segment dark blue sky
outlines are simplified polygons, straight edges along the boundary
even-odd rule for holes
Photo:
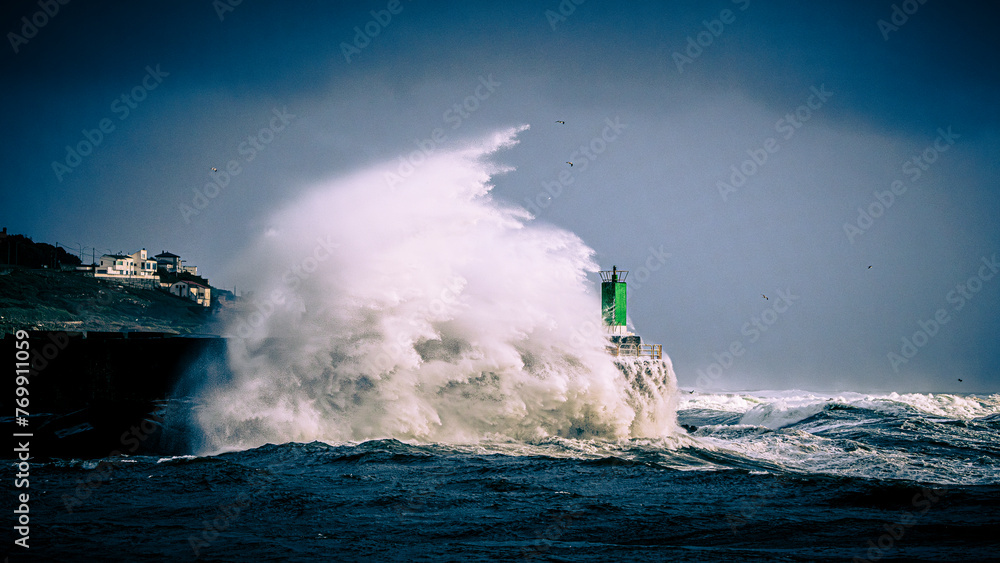
[[[545,2],[266,2],[247,0],[220,15],[212,1],[68,4],[44,18],[38,2],[10,2],[3,8],[4,144],[0,169],[0,222],[10,230],[43,241],[107,251],[168,250],[183,256],[219,287],[240,286],[231,266],[235,255],[266,228],[267,218],[313,183],[408,154],[440,127],[448,133],[443,148],[500,128],[530,124],[519,145],[501,156],[515,171],[497,178],[494,196],[523,205],[541,201],[537,219],[571,230],[597,251],[597,262],[633,270],[629,312],[637,331],[672,355],[681,386],[694,386],[701,372],[714,387],[953,391],[996,391],[1000,385],[1000,279],[984,268],[1000,250],[998,175],[998,11],[993,3],[763,2]],[[626,126],[554,199],[544,194],[578,147],[599,136],[608,119]],[[241,165],[225,189],[195,214],[197,188],[232,159]],[[495,85],[466,115],[447,112],[486,82]],[[923,324],[932,334],[905,363],[894,362]],[[346,58],[344,48],[367,23],[378,34]],[[101,140],[77,165],[66,146],[87,148],[87,137]],[[943,308],[949,319],[935,331],[927,322]],[[728,365],[725,354],[737,341],[745,350]],[[796,298],[784,310],[777,293],[788,289]],[[644,263],[657,267],[635,283]],[[25,17],[45,25],[23,30]],[[270,128],[254,145],[247,137]],[[880,215],[865,220],[858,207]]]

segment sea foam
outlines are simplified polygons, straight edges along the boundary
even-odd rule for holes
[[[387,180],[397,163],[384,163],[322,183],[272,216],[265,232],[239,257],[240,276],[257,290],[228,321],[230,377],[203,385],[196,415],[206,451],[252,448],[268,442],[353,441],[383,438],[454,443],[496,438],[531,441],[554,436],[612,439],[665,436],[676,430],[674,374],[669,362],[611,361],[601,323],[599,293],[590,278],[598,269],[592,250],[572,232],[534,221],[526,210],[491,197],[491,177],[509,170],[495,162],[498,151],[515,143],[525,126],[498,132],[457,149],[434,151],[401,182]]]

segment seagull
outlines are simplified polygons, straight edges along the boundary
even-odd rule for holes
[[[764,300],[768,300],[768,297],[767,296],[762,294],[762,298],[763,297],[766,299]]]
[[[568,163],[572,168],[573,164],[573,163],[569,161],[567,161],[567,165]]]
[[[556,123],[565,124],[565,121],[557,120]]]

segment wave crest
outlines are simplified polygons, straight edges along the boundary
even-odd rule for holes
[[[492,199],[490,177],[507,170],[489,160],[495,151],[515,143],[521,127],[495,133],[461,150],[435,152],[400,183],[387,181],[393,165],[378,166],[323,184],[274,216],[266,233],[241,257],[245,277],[255,280],[258,298],[229,321],[231,380],[203,389],[197,419],[209,450],[253,448],[267,442],[352,441],[387,438],[442,442],[471,442],[496,436],[532,441],[550,436],[616,438],[665,435],[675,430],[674,377],[669,362],[615,362],[605,353],[598,295],[586,275],[598,271],[590,250],[574,233],[533,222],[528,211]]]

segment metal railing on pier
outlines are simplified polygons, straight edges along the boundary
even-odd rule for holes
[[[625,357],[647,357],[655,359],[662,359],[662,344],[612,344],[607,346],[607,350],[611,355]]]

